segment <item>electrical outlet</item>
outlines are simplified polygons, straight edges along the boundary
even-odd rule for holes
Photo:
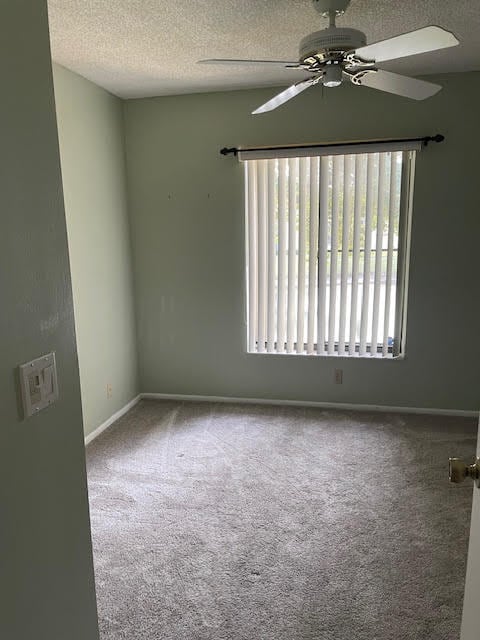
[[[111,384],[109,382],[106,387],[106,392],[108,400],[109,399],[113,397],[113,388]]]
[[[341,369],[335,369],[334,374],[334,378],[335,384],[343,384],[343,370]]]

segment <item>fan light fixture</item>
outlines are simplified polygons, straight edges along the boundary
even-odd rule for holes
[[[324,86],[329,87],[336,87],[341,85],[342,81],[342,69],[340,65],[336,64],[332,64],[327,66],[322,80]]]
[[[255,110],[253,114],[264,113],[275,109],[298,95],[307,89],[321,83],[327,87],[338,87],[345,79],[356,85],[361,85],[416,100],[423,100],[436,94],[442,86],[416,78],[408,77],[381,69],[377,64],[400,58],[444,49],[458,45],[459,41],[452,33],[440,27],[432,25],[382,41],[368,45],[365,34],[359,30],[343,27],[336,27],[336,18],[344,13],[351,0],[313,0],[314,7],[322,16],[329,19],[329,26],[325,29],[310,34],[301,40],[298,61],[212,59],[198,61],[204,64],[268,67],[273,68],[295,69],[309,75],[280,93]]]

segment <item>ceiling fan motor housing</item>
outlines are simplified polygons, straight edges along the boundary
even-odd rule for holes
[[[358,30],[350,28],[340,28],[334,27],[311,33],[300,41],[299,57],[302,62],[313,56],[326,57],[331,52],[342,52],[354,50],[366,45],[366,37],[364,33]]]

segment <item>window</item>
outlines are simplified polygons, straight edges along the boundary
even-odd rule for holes
[[[388,358],[401,355],[405,346],[404,325],[408,264],[408,242],[415,149],[390,148],[382,145],[377,149],[364,146],[359,153],[355,147],[342,147],[347,153],[332,152],[328,155],[307,155],[289,149],[288,157],[273,157],[272,151],[259,158],[244,153],[246,189],[247,322],[248,352],[379,357]]]

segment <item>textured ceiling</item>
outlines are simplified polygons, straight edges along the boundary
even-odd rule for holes
[[[205,58],[298,59],[298,42],[304,35],[328,26],[308,0],[48,0],[53,57],[55,61],[91,80],[117,95],[126,98],[280,85],[301,79],[299,71],[269,70],[254,68],[197,66],[194,61]],[[353,0],[346,14],[338,20],[338,26],[349,26],[365,31],[369,43],[431,24],[436,24],[454,32],[462,44],[456,48],[409,58],[382,66],[387,69],[412,75],[475,70],[480,70],[480,0]]]

